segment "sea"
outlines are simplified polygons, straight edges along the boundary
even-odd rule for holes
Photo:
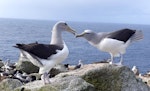
[[[42,20],[35,20],[15,19],[7,19],[1,18],[0,21],[0,59],[4,61],[8,60],[8,58],[12,62],[17,62],[19,57],[20,51],[17,49],[13,47],[16,43],[32,43],[37,41],[39,43],[49,44],[51,39],[51,32],[53,25],[58,21]],[[118,30],[126,28],[143,31],[144,37],[144,39],[140,41],[133,43],[128,47],[125,56],[124,54],[124,59],[123,64],[131,68],[136,65],[142,75],[143,74],[149,71],[150,71],[150,25],[130,24],[107,23],[103,23],[85,22],[76,22],[66,21],[69,26],[76,30],[77,34],[82,32],[86,29],[88,29],[92,30],[96,32],[105,32]],[[68,58],[62,63],[67,63],[73,65],[78,64],[78,60],[82,60],[84,64],[87,64],[104,60],[106,60],[111,57],[110,56],[109,54],[104,52],[100,51],[89,44],[85,39],[81,38],[75,38],[74,34],[69,33],[65,32],[63,34],[63,38],[66,43],[68,47],[70,52]],[[119,58],[115,58],[115,62],[119,62]]]

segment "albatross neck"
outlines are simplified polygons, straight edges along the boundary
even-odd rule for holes
[[[50,44],[58,45],[63,47],[64,42],[62,38],[62,33],[61,35],[62,31],[61,29],[53,29],[52,32],[51,40]]]

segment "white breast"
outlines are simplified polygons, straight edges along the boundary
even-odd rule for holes
[[[69,51],[65,43],[64,44],[64,48],[61,50],[57,50],[57,54],[55,54],[48,58],[50,60],[43,60],[45,59],[41,60],[43,65],[44,66],[40,67],[39,74],[43,74],[45,72],[49,72],[51,68],[52,68],[57,64],[61,63],[63,61],[68,57],[69,53]]]
[[[102,51],[110,53],[115,56],[119,56],[121,52],[122,55],[123,54],[126,52],[126,49],[130,42],[130,40],[125,43],[122,41],[117,40],[109,38],[107,38],[103,39],[99,44],[94,45],[95,47]]]
[[[57,50],[57,54],[53,55],[49,58],[48,59],[56,60],[54,61],[57,63],[59,63],[63,61],[68,57],[69,53],[69,51],[65,43],[64,44],[64,48],[61,50]]]

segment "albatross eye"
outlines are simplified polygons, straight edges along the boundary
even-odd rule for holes
[[[67,25],[67,23],[64,24]]]
[[[85,33],[88,34],[92,34],[90,33]]]

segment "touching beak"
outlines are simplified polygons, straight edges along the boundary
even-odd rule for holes
[[[67,26],[66,30],[71,33],[75,35],[76,35],[76,31],[71,28],[68,26]]]
[[[80,34],[76,34],[76,38],[79,37],[83,37],[85,33],[84,32]]]

